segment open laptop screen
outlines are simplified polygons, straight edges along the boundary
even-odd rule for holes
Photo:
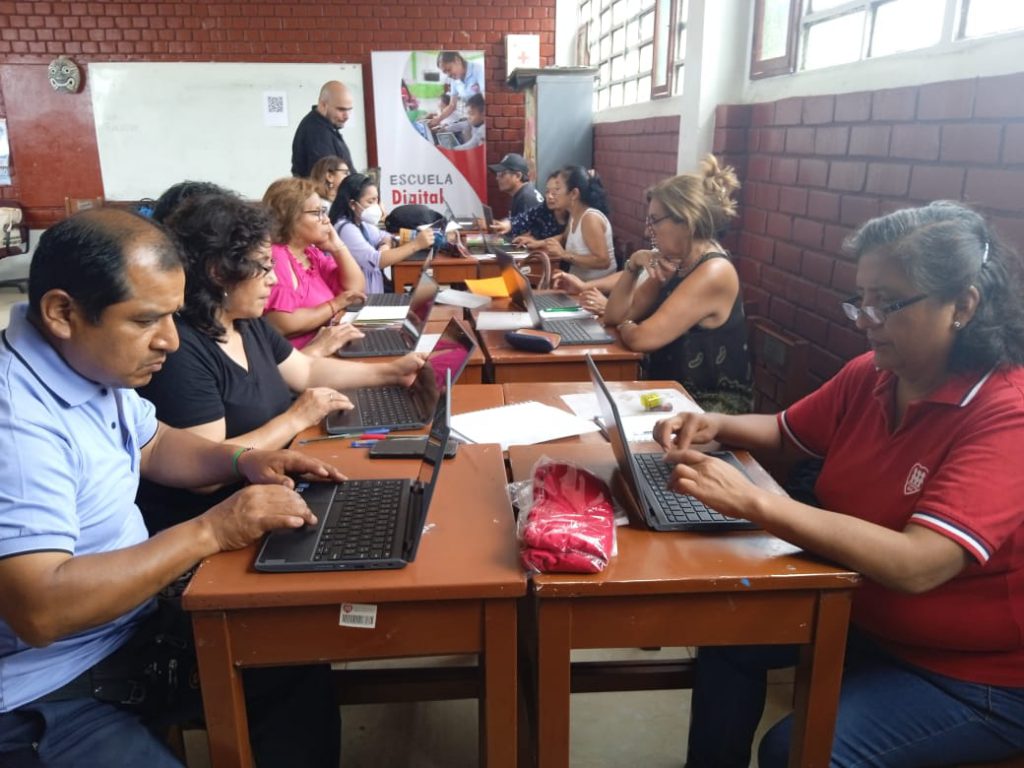
[[[426,323],[434,304],[439,287],[435,280],[424,271],[423,271],[410,299],[410,303],[405,322],[411,326],[415,336],[420,335]]]
[[[529,282],[516,265],[513,257],[506,249],[495,247],[494,252],[508,293],[514,303],[525,310],[529,315],[532,326],[536,328],[541,328],[541,316],[533,299],[532,291]]]
[[[611,445],[617,463],[626,480],[631,492],[638,495],[640,486],[634,469],[633,458],[626,440],[617,405],[611,395],[596,365],[591,356],[587,353],[586,358],[588,370],[593,385],[605,431]]]

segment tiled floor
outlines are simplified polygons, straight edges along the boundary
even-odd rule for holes
[[[629,693],[579,694],[572,699],[571,755],[573,768],[621,768],[626,765],[648,768],[683,768],[690,697],[689,690]],[[461,701],[353,706],[343,707],[343,765],[347,768],[470,768],[477,765],[477,702]],[[775,722],[788,710],[792,697],[791,677],[782,672],[769,687],[769,700],[761,728]],[[185,733],[190,768],[205,768],[209,765],[202,731]],[[7,326],[11,306],[26,299],[15,288],[0,287],[0,329]],[[614,652],[614,658],[680,657],[688,649],[664,649],[660,651],[625,650]],[[579,658],[596,659],[610,657],[605,653],[585,652]]]

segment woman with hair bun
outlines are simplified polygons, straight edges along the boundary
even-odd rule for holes
[[[734,194],[740,187],[732,167],[722,167],[711,154],[702,163],[701,171],[666,179],[648,190],[647,230],[656,249],[637,251],[630,257],[606,304],[604,323],[617,326],[623,345],[646,354],[643,378],[678,380],[704,409],[730,413],[749,412],[751,405],[751,374],[746,338],[746,325],[738,274],[716,237],[736,214]],[[641,282],[638,278],[645,270],[651,279]]]
[[[1024,479],[1019,456],[1024,437],[1024,284],[1020,257],[1000,242],[981,216],[957,203],[939,202],[867,221],[845,246],[857,262],[857,295],[841,303],[847,318],[866,336],[871,350],[849,362],[819,389],[778,414],[733,416],[709,413],[676,417],[657,424],[655,435],[675,465],[670,488],[694,496],[724,514],[748,520],[800,548],[863,574],[864,580],[854,593],[830,766],[886,766],[893,768],[988,763],[1024,754]],[[796,645],[701,648],[697,656],[687,760],[689,768],[747,766],[765,699],[767,669],[794,665],[800,649]],[[823,458],[813,506],[759,489],[724,462],[688,448],[710,440],[763,453],[780,452]],[[788,765],[792,720],[788,716],[768,730],[759,747],[758,764],[763,768]]]
[[[614,255],[612,226],[607,216],[608,210],[606,195],[599,177],[581,166],[566,166],[549,178],[546,189],[546,205],[555,215],[564,214],[569,218],[565,231],[559,236],[546,239],[538,245],[550,258],[568,264],[568,272],[585,281],[592,281],[616,271]]]

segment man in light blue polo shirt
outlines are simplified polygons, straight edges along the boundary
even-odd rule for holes
[[[150,768],[181,765],[132,711],[93,698],[80,684],[92,667],[124,645],[155,606],[152,596],[206,556],[251,544],[270,528],[302,526],[313,519],[284,473],[311,472],[336,479],[341,476],[325,465],[289,451],[260,451],[214,443],[157,422],[153,407],[132,389],[146,383],[179,344],[172,317],[183,301],[184,275],[180,255],[161,228],[136,215],[110,209],[85,212],[54,226],[42,236],[31,266],[28,304],[15,307],[0,341],[0,609],[0,765],[90,766],[145,765]],[[169,486],[200,487],[245,477],[253,483],[203,515],[149,539],[135,500],[140,473]],[[304,765],[302,737],[328,743],[309,759],[321,765],[338,765],[337,709],[290,718],[284,725],[292,730],[300,717],[314,720],[282,748],[281,735],[253,736],[255,753],[261,756],[261,737]],[[278,705],[294,708],[279,677],[272,684]],[[290,764],[281,757],[260,760],[260,766]]]

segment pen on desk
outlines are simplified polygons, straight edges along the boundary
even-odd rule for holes
[[[371,428],[367,429],[336,434],[298,440],[297,445],[304,445],[317,442],[329,440],[350,438],[359,439],[365,438],[371,440],[382,439],[391,431],[386,428]]]

